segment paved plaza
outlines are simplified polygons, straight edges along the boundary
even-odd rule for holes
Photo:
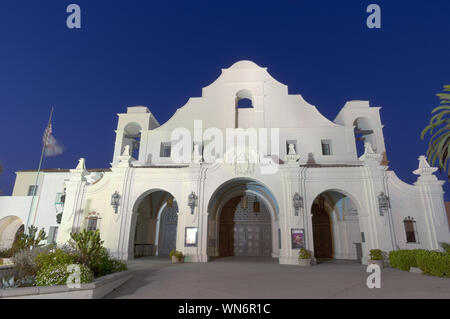
[[[105,298],[191,299],[232,298],[242,299],[247,298],[255,299],[276,298],[298,299],[309,298],[450,298],[450,279],[433,277],[406,272],[391,268],[383,268],[381,276],[381,289],[370,289],[365,285],[368,274],[365,266],[352,261],[330,261],[306,268],[292,265],[279,265],[277,259],[270,259],[243,257],[230,257],[217,259],[207,263],[195,263],[171,264],[168,258],[147,257],[130,261],[128,267],[133,273],[133,278]]]

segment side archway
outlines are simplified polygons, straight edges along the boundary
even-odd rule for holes
[[[19,233],[24,231],[24,223],[20,217],[14,216],[8,216],[0,219],[0,249],[7,249],[11,248],[13,244],[15,239]]]
[[[338,259],[355,260],[361,263],[362,255],[362,239],[359,217],[360,206],[353,196],[343,190],[331,189],[322,192],[315,196],[310,206],[314,256],[319,262],[330,259]]]
[[[135,258],[139,257],[156,255],[163,256],[168,256],[171,250],[176,248],[178,217],[178,205],[176,200],[172,194],[164,190],[156,189],[143,193],[136,201],[133,208],[133,215],[131,224],[130,239],[131,246],[133,253],[131,256]]]

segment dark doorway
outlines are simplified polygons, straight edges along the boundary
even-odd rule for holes
[[[271,234],[271,222],[269,213],[264,204],[258,202],[255,197],[243,196],[233,198],[226,203],[223,208],[220,216],[219,233],[219,257],[236,256],[271,257],[271,252],[272,241]]]
[[[316,203],[314,203],[312,207],[312,218],[313,232],[314,252],[314,256],[318,259],[331,259],[333,256],[333,247],[331,229],[331,224],[329,216],[324,207]]]

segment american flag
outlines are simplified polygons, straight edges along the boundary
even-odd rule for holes
[[[63,151],[63,149],[52,135],[52,127],[51,123],[49,123],[44,132],[43,138],[42,139],[44,147],[44,155],[47,156],[55,156],[61,154]]]

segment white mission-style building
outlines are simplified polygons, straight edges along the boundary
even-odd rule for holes
[[[44,170],[34,186],[36,172],[18,171],[13,196],[0,197],[0,240],[3,247],[10,245],[18,229],[24,224],[45,227],[49,235],[48,242],[67,243],[71,233],[86,228],[99,230],[106,247],[117,257],[125,260],[148,255],[168,255],[173,248],[182,251],[189,262],[207,262],[213,258],[227,256],[277,257],[281,264],[298,264],[298,249],[305,246],[317,259],[326,258],[356,260],[367,264],[369,249],[379,248],[386,252],[398,249],[440,249],[439,242],[450,242],[450,235],[443,197],[443,181],[439,181],[423,155],[419,159],[419,168],[413,172],[418,178],[414,185],[404,183],[388,167],[379,107],[370,107],[368,101],[347,101],[333,122],[322,116],[315,106],[307,103],[300,94],[288,94],[288,87],[271,77],[267,70],[249,61],[241,61],[224,70],[216,81],[203,89],[201,97],[192,98],[161,126],[147,106],[128,107],[126,113],[118,114],[114,153],[110,169],[86,169],[85,159],[81,159],[74,170]],[[62,214],[60,222],[56,222],[56,214]]]

